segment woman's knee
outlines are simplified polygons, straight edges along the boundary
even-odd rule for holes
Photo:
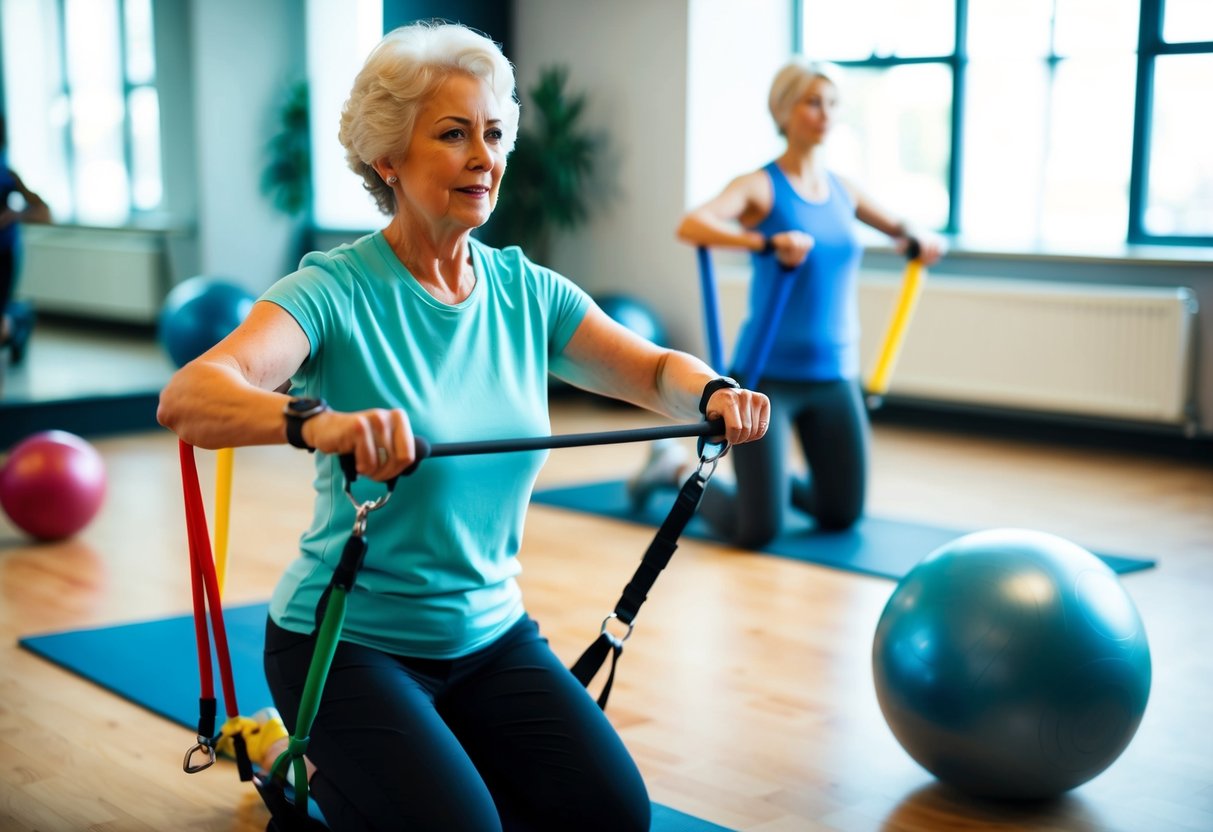
[[[864,504],[863,495],[843,500],[819,500],[814,517],[817,527],[823,530],[840,531],[852,527],[863,515]]]
[[[651,826],[651,803],[645,788],[641,786],[631,789],[626,793],[598,791],[595,797],[579,801],[576,810],[566,813],[559,823],[549,828],[554,828],[583,830],[587,832],[648,832]],[[555,818],[547,818],[547,822],[555,821]],[[539,828],[548,828],[541,824]]]
[[[769,516],[741,516],[739,520],[738,526],[732,542],[738,547],[750,549],[758,549],[770,543],[778,536],[782,529],[782,518]]]

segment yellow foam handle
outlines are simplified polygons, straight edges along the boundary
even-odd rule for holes
[[[231,493],[234,451],[231,447],[217,451],[216,464],[216,487],[215,508],[214,553],[218,586],[222,595],[225,579],[229,533]]]
[[[908,262],[900,294],[873,371],[867,386],[867,392],[876,395],[882,395],[887,392],[893,370],[925,279],[925,271],[920,260],[915,259]]]

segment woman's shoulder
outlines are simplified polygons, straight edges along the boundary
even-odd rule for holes
[[[521,270],[535,265],[526,255],[519,245],[509,245],[499,248],[488,244],[473,236],[469,238],[469,244],[474,252],[478,253],[481,259],[490,267],[512,270]]]
[[[374,232],[350,241],[343,242],[330,249],[323,251],[312,251],[304,255],[299,267],[310,266],[327,269],[349,267],[371,258],[377,250],[377,238],[381,236],[381,232]]]
[[[755,169],[744,172],[736,176],[733,181],[737,185],[745,187],[768,187],[771,180],[772,170],[775,169],[775,163],[771,162],[763,165]]]
[[[515,286],[526,294],[548,296],[568,291],[575,284],[562,274],[531,259],[520,246],[512,245],[499,249],[472,238],[473,249],[492,277],[494,283],[505,291],[513,291],[505,287]]]
[[[304,279],[319,281],[329,279],[346,282],[351,278],[375,270],[377,262],[385,258],[377,245],[376,234],[369,234],[355,240],[343,243],[324,251],[311,251],[303,256],[296,270],[287,278]]]
[[[484,243],[473,237],[470,244],[488,270],[500,280],[511,281],[516,279],[529,283],[533,283],[555,273],[548,268],[532,260],[520,246],[513,245],[497,248]]]

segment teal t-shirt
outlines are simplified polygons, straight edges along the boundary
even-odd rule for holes
[[[310,341],[310,355],[292,380],[293,394],[323,397],[337,411],[400,406],[408,416],[415,434],[435,443],[549,435],[547,394],[549,363],[556,361],[592,301],[566,278],[528,261],[518,248],[495,249],[470,241],[476,284],[467,299],[454,306],[435,300],[408,273],[379,232],[327,252],[306,255],[298,271],[277,282],[262,297],[292,314]],[[367,557],[348,602],[343,639],[398,654],[426,658],[462,657],[490,643],[523,616],[517,559],[529,497],[546,451],[432,458],[423,462],[411,476],[401,477],[389,502],[367,518]],[[314,630],[316,609],[351,532],[355,515],[336,456],[315,453],[315,506],[312,524],[301,537],[301,555],[288,566],[272,597],[269,613],[279,626],[305,634]],[[359,478],[353,492],[362,501],[384,493],[382,484]]]

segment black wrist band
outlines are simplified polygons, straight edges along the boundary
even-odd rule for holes
[[[305,421],[328,410],[328,405],[323,399],[303,397],[305,398],[293,398],[288,401],[284,409],[284,413],[286,424],[286,436],[288,443],[298,448],[314,452],[314,448],[307,444],[302,435],[303,425]]]
[[[764,241],[764,245],[761,253],[765,255],[775,254],[776,250],[776,247],[773,241],[773,237],[767,236]]]
[[[711,380],[705,386],[702,393],[699,405],[700,412],[706,417],[707,413],[707,406],[710,399],[715,392],[723,388],[740,389],[740,384],[735,380],[731,378],[722,376]]]

